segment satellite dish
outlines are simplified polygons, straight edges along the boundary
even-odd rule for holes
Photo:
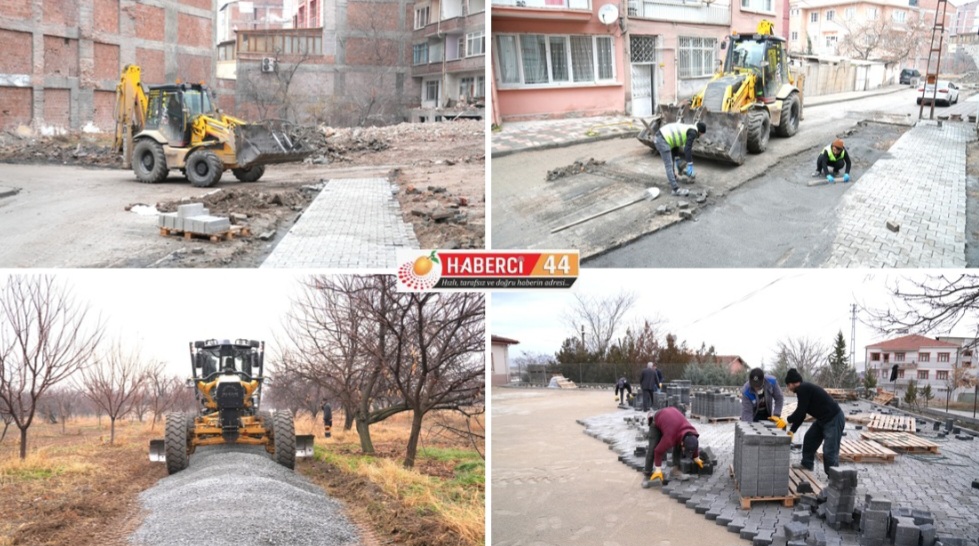
[[[619,13],[616,5],[609,3],[611,4],[606,4],[601,7],[598,12],[598,17],[601,22],[606,25],[610,25],[617,22]]]

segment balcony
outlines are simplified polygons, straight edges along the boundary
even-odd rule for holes
[[[492,18],[497,19],[522,19],[555,20],[569,22],[586,22],[594,18],[590,0],[492,0]]]
[[[707,4],[699,2],[684,2],[680,0],[659,0],[653,1],[631,0],[627,3],[630,18],[686,23],[718,25],[730,26],[731,22],[731,6]]]

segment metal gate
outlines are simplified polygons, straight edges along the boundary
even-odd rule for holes
[[[648,117],[652,115],[655,109],[655,97],[654,80],[656,53],[655,46],[656,36],[650,36],[632,35],[630,39],[632,110],[631,115],[638,117]]]

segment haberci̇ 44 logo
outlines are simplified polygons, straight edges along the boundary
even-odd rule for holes
[[[579,265],[579,254],[577,250],[551,251],[496,251],[472,250],[468,251],[410,250],[398,250],[397,261],[400,265],[397,270],[398,287],[399,291],[437,291],[570,288],[577,278]]]

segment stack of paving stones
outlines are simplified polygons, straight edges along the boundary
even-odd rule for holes
[[[736,395],[721,392],[720,390],[712,390],[712,391],[693,393],[691,396],[691,415],[695,415],[701,417],[711,419],[717,419],[739,417],[741,413],[741,404]]]
[[[853,515],[857,493],[857,473],[856,469],[844,470],[835,467],[828,470],[828,485],[824,490],[826,501],[818,509],[817,513],[826,520],[827,524],[832,528],[838,530],[844,526],[849,526],[853,521]]]
[[[669,396],[666,392],[658,391],[653,394],[653,408],[657,410],[665,408],[669,405]]]
[[[228,232],[230,228],[230,220],[226,217],[212,216],[202,203],[179,205],[176,213],[161,213],[158,217],[158,226],[172,230],[207,235],[213,235]]]
[[[789,484],[790,445],[792,440],[784,431],[758,423],[738,422],[736,424],[734,450],[734,470],[736,483],[741,497],[758,497],[787,496]]]

